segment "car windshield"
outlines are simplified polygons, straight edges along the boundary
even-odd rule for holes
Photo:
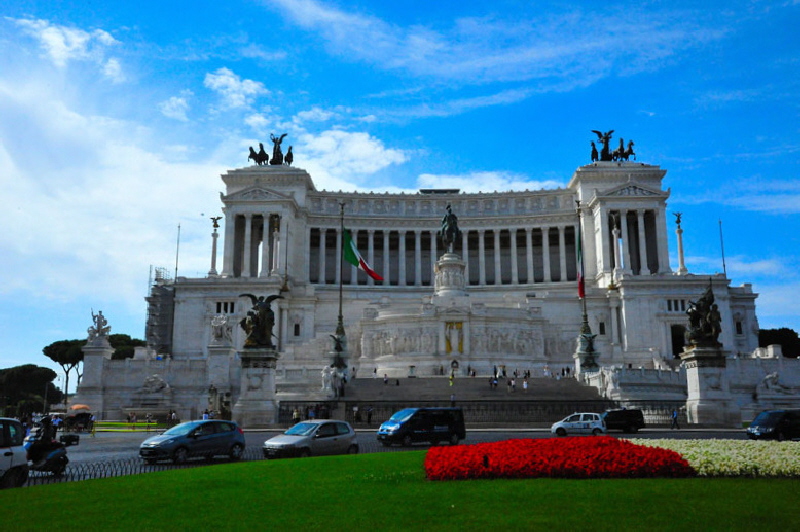
[[[395,413],[395,414],[391,416],[390,420],[397,422],[402,422],[406,421],[415,413],[416,409],[405,409]]]
[[[319,425],[315,423],[302,422],[297,424],[289,429],[283,434],[287,435],[291,435],[306,436],[311,434]]]
[[[757,416],[752,423],[754,425],[770,425],[774,424],[779,420],[783,413],[781,412],[763,412]]]
[[[171,428],[164,432],[163,434],[169,436],[184,436],[197,427],[197,423],[191,422],[183,423]]]

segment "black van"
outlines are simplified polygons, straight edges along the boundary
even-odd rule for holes
[[[800,410],[771,410],[762,412],[756,417],[747,429],[746,432],[749,439],[773,439],[781,441],[786,440],[791,440],[800,438]]]
[[[466,437],[463,412],[460,408],[432,408],[409,408],[398,411],[388,420],[382,423],[377,433],[377,439],[385,446],[389,446],[394,443],[399,443],[405,446],[409,446],[416,442],[430,442],[433,446],[444,440],[454,446]]]
[[[608,410],[601,415],[605,423],[607,430],[620,430],[629,433],[635,433],[639,430],[645,427],[644,417],[642,411],[637,409],[618,409],[616,410]]]

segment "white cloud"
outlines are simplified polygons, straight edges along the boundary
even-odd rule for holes
[[[118,60],[112,60],[115,64],[109,65],[104,59],[106,48],[120,44],[112,35],[102,29],[97,29],[90,32],[78,28],[56,25],[41,19],[11,19],[30,36],[38,40],[47,57],[58,67],[65,67],[69,61],[91,61],[101,66],[107,74],[110,70],[114,75],[109,78],[119,81],[121,72]]]
[[[242,80],[241,78],[228,68],[223,67],[218,69],[215,73],[207,73],[204,80],[204,86],[218,93],[223,99],[226,108],[234,109],[248,107],[257,97],[271,94],[262,83],[246,79]]]
[[[188,100],[193,95],[192,91],[181,91],[181,96],[174,96],[165,101],[159,103],[158,108],[164,116],[181,121],[188,121],[187,112],[191,109]]]
[[[125,77],[122,71],[121,65],[118,59],[112,58],[105,62],[103,69],[103,73],[105,77],[109,79],[115,83],[120,83],[125,81]]]
[[[307,111],[302,111],[297,113],[293,120],[298,127],[302,127],[305,124],[311,122],[322,122],[330,120],[336,116],[335,112],[328,111],[318,107],[314,107]]]
[[[503,192],[513,190],[536,190],[563,187],[564,183],[548,180],[543,181],[531,180],[527,176],[505,172],[487,172],[473,172],[465,174],[421,174],[418,179],[418,188],[456,188],[464,192]]]
[[[339,130],[329,130],[316,134],[298,131],[295,149],[295,163],[308,170],[318,188],[330,190],[352,190],[357,188],[367,177],[392,165],[402,164],[408,160],[408,155],[405,151],[385,147],[382,141],[364,132],[350,132]]]

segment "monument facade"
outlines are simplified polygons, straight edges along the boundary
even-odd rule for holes
[[[265,386],[273,387],[269,401],[330,398],[337,376],[424,377],[471,371],[488,376],[497,366],[540,374],[573,365],[585,305],[597,365],[587,380],[615,397],[630,400],[637,398],[630,371],[640,370],[642,383],[655,379],[649,372],[670,372],[664,396],[686,400],[686,378],[680,366],[688,326],[686,309],[709,287],[713,289],[719,328],[713,332],[728,357],[753,359],[758,351],[756,297],[751,285],[733,286],[724,274],[691,273],[684,265],[681,247],[678,272],[671,269],[667,204],[671,190],[662,188],[666,172],[658,166],[631,161],[633,143],[619,154],[608,149],[609,133],[597,132],[603,147],[602,157],[575,170],[565,189],[462,193],[457,190],[423,190],[411,194],[322,191],[303,168],[270,162],[256,152],[253,165],[231,170],[221,176],[226,191],[220,197],[224,215],[222,236],[214,219],[209,274],[201,278],[156,276],[148,301],[148,349],[141,349],[132,360],[113,361],[105,350],[96,350],[90,391],[102,390],[103,415],[110,418],[133,407],[145,380],[156,374],[168,384],[172,407],[184,418],[194,417],[211,405],[232,408],[264,399]],[[341,260],[344,228],[348,230],[357,249],[382,282]],[[578,298],[577,231],[581,233],[585,302]],[[747,386],[759,384],[767,373],[748,369]],[[271,330],[258,329],[260,345],[251,345],[255,321]],[[221,270],[217,272],[217,237],[223,236]],[[273,161],[279,160],[281,137],[274,137]],[[248,347],[264,350],[269,355],[245,356]],[[259,366],[270,370],[267,378],[251,376]],[[347,337],[336,333],[340,311]],[[330,371],[332,358],[348,366]],[[731,378],[726,383],[729,392],[738,385]],[[653,387],[638,394],[651,398]]]

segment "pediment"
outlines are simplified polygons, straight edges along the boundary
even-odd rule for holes
[[[629,182],[624,184],[602,192],[598,192],[596,196],[607,198],[630,197],[664,197],[668,195],[664,191],[658,190],[637,183]]]
[[[284,194],[279,193],[275,191],[258,186],[253,186],[222,197],[223,200],[228,202],[245,201],[251,202],[256,201],[260,202],[282,200],[288,200],[290,198]]]

